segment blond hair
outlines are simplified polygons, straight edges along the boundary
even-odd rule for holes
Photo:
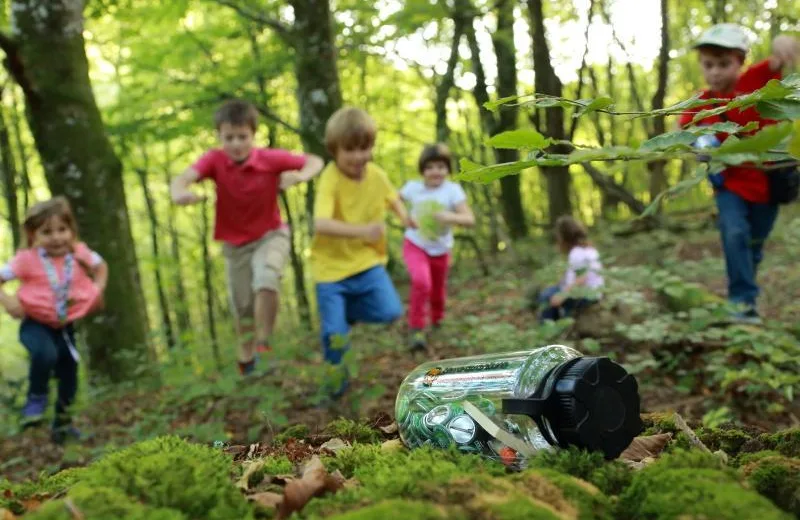
[[[377,126],[374,120],[364,110],[353,107],[345,107],[336,111],[327,122],[325,130],[325,145],[329,153],[334,156],[339,149],[351,150],[368,148],[374,145],[377,132]]]

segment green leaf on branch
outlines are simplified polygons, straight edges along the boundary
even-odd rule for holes
[[[663,200],[687,191],[699,184],[706,178],[708,171],[708,165],[705,163],[698,165],[694,175],[682,181],[657,195],[655,199],[647,206],[640,216],[641,219],[655,214]]]
[[[460,161],[460,172],[454,176],[454,180],[473,182],[485,183],[487,184],[505,176],[517,174],[522,170],[530,167],[537,166],[537,160],[519,161],[486,166],[473,162],[463,157]]]
[[[800,159],[800,119],[794,121],[793,126],[793,134],[788,146],[788,152],[791,156],[795,158]]]
[[[646,141],[639,146],[639,151],[644,152],[650,152],[663,150],[667,150],[675,148],[689,148],[697,138],[696,134],[690,131],[685,130],[681,131],[670,132],[656,136]]]
[[[739,139],[729,138],[718,148],[711,151],[712,155],[717,156],[742,153],[762,153],[766,152],[780,144],[792,131],[792,123],[784,122],[778,124],[766,126],[754,135]]]
[[[763,101],[756,103],[756,109],[762,117],[770,119],[783,120],[793,120],[800,119],[800,100],[785,99],[779,100]]]
[[[740,109],[747,108],[762,102],[778,100],[785,100],[788,96],[794,92],[794,87],[789,86],[778,80],[772,79],[764,87],[751,93],[737,97],[725,105],[709,109],[699,111],[693,118],[692,123],[695,123],[705,118],[723,113],[733,109]]]
[[[572,115],[574,119],[586,114],[607,108],[615,103],[612,98],[603,96],[605,97],[599,97],[592,100],[579,100],[579,103],[584,105]]]
[[[534,129],[519,129],[503,132],[495,135],[487,140],[487,144],[495,148],[510,149],[518,149],[539,150],[549,145],[551,140]]]
[[[758,122],[752,121],[743,126],[733,122],[728,121],[726,122],[720,122],[709,125],[691,126],[684,129],[685,131],[693,133],[695,135],[700,135],[716,133],[724,133],[728,134],[745,133],[758,129]]]
[[[499,98],[499,99],[486,102],[483,106],[488,110],[494,113],[498,112],[500,106],[507,104],[520,98],[516,95],[515,95]]]
[[[584,149],[577,149],[570,153],[568,157],[570,163],[575,163],[588,161],[638,158],[641,158],[641,154],[637,154],[635,150],[626,146],[611,146],[611,147]]]
[[[800,72],[796,72],[789,75],[781,80],[781,83],[790,88],[796,89],[800,89]]]

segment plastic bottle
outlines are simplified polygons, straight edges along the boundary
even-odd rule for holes
[[[443,449],[455,444],[461,452],[482,454],[514,467],[522,467],[526,458],[538,450],[571,445],[603,452],[607,458],[616,458],[642,429],[637,381],[622,366],[604,357],[582,357],[578,351],[564,345],[551,345],[533,350],[459,358],[425,363],[414,369],[401,384],[395,404],[395,415],[402,442],[411,449],[429,444]]]

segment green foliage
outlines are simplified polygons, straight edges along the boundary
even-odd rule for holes
[[[789,512],[800,518],[800,459],[777,456],[765,456],[742,467],[742,472],[753,489],[772,500],[777,506]]]
[[[305,424],[296,424],[287,428],[279,434],[275,436],[274,441],[278,444],[282,444],[291,439],[295,439],[299,440],[306,439],[310,433],[310,429]]]
[[[561,473],[554,469],[537,469],[524,472],[513,478],[528,486],[531,475],[544,477],[558,488],[563,494],[565,499],[577,506],[579,512],[578,519],[583,520],[609,520],[613,519],[612,502],[598,488],[580,479]]]
[[[487,140],[487,144],[495,148],[534,150],[539,150],[544,148],[550,144],[551,140],[545,137],[540,133],[533,129],[519,129],[503,132],[495,135]]]
[[[325,429],[325,433],[348,441],[360,443],[376,443],[381,439],[378,431],[364,424],[348,419],[340,418],[330,423]]]
[[[332,520],[383,520],[394,517],[400,513],[407,518],[412,518],[422,520],[443,520],[454,517],[448,514],[447,507],[440,505],[427,502],[398,499],[386,500],[373,505],[328,517]]]
[[[140,503],[117,488],[80,484],[70,490],[68,501],[58,500],[45,504],[41,509],[26,517],[35,520],[71,520],[76,518],[71,509],[73,507],[90,518],[106,519],[121,518],[133,520],[183,520],[191,518],[174,509],[153,507]]]
[[[427,200],[419,204],[417,211],[417,215],[420,235],[429,240],[435,240],[443,234],[445,226],[436,219],[436,214],[445,210],[445,206],[436,200]]]

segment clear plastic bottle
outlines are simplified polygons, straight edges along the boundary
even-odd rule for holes
[[[575,349],[561,345],[551,345],[533,350],[476,356],[429,362],[416,367],[401,384],[395,404],[395,415],[402,441],[410,448],[428,445],[446,448],[454,444],[463,452],[480,454],[517,467],[524,465],[524,460],[537,450],[570,445],[601,451],[609,458],[616,458],[642,429],[637,382],[621,366],[606,358],[583,357]]]

